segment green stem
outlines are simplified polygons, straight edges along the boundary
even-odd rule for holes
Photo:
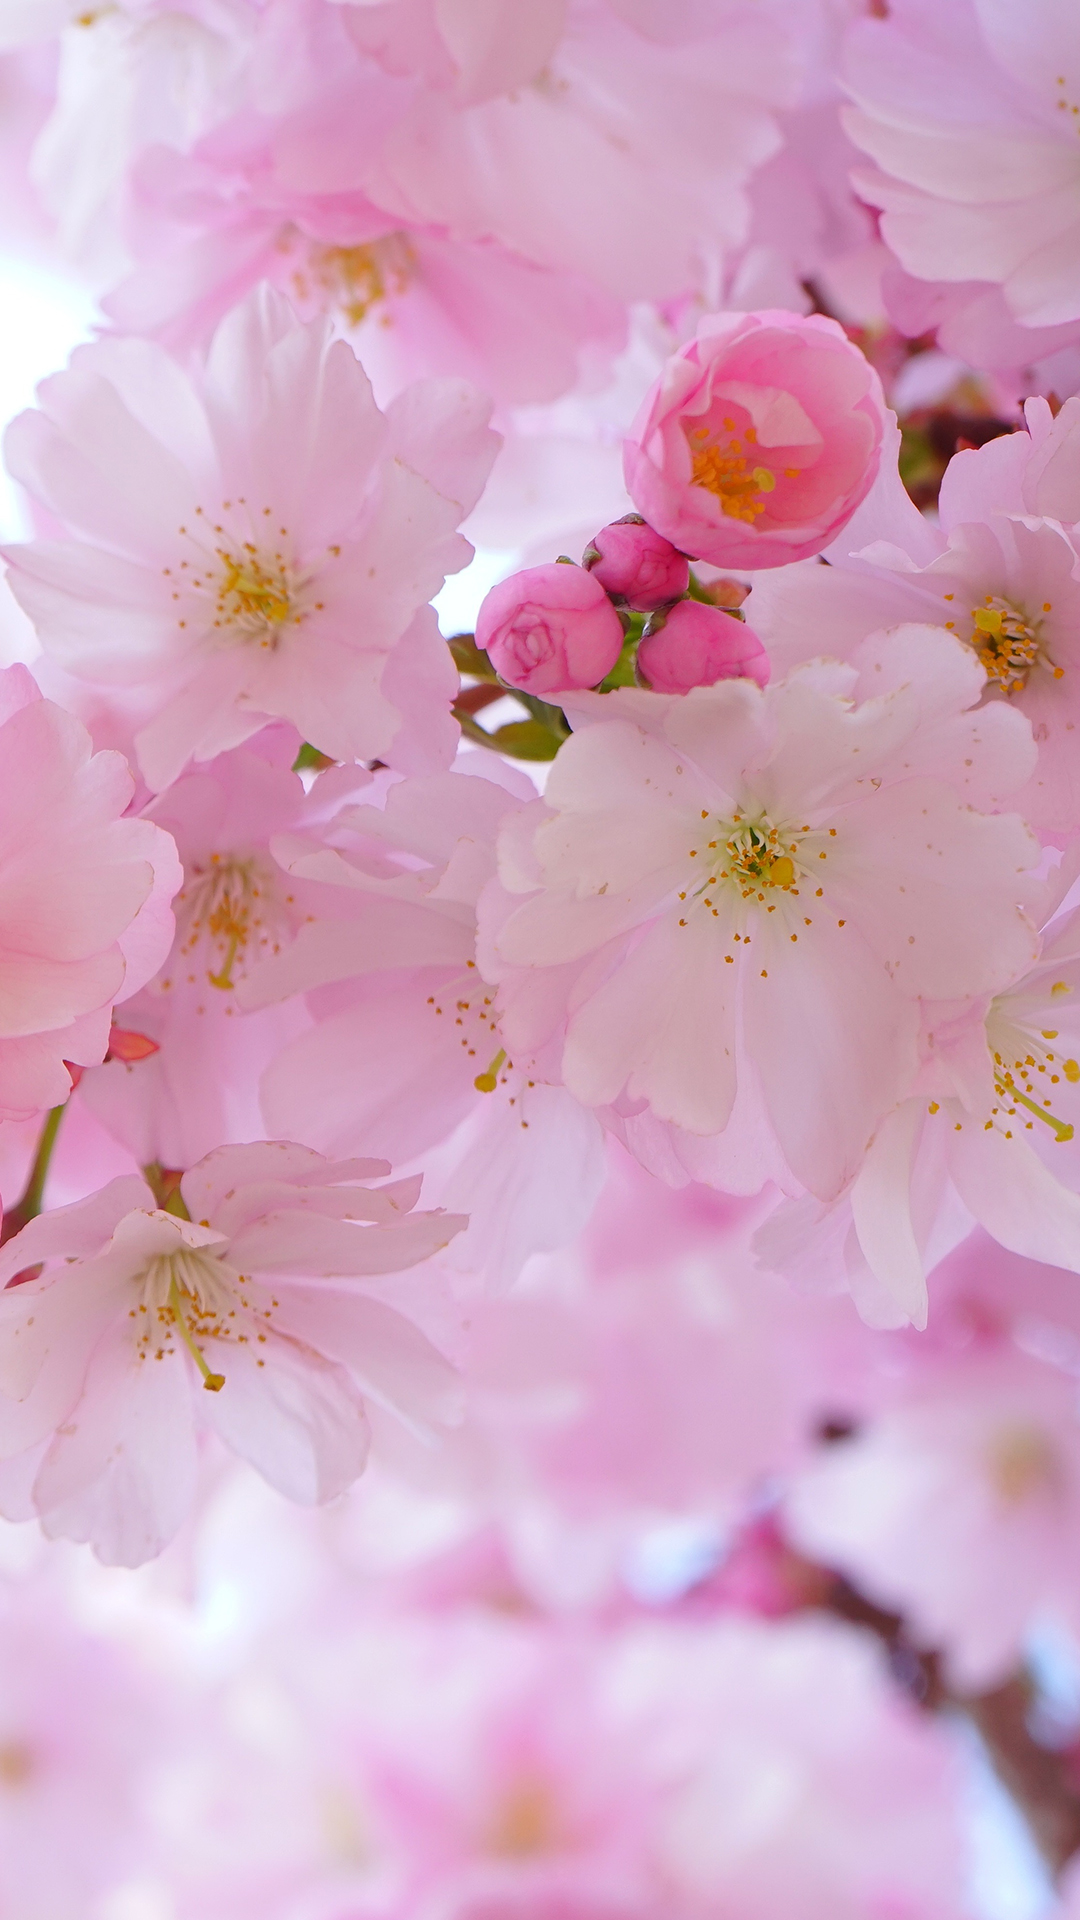
[[[41,1212],[45,1186],[50,1164],[65,1106],[60,1104],[47,1113],[23,1195],[17,1203],[5,1213],[0,1231],[0,1244],[5,1243]]]

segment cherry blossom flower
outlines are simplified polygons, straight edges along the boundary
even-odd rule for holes
[[[828,1619],[809,1617],[781,1622],[729,1621],[676,1633],[645,1629],[623,1649],[622,1696],[627,1722],[645,1742],[669,1752],[676,1791],[663,1816],[663,1860],[676,1887],[699,1911],[741,1912],[762,1920],[781,1920],[797,1905],[802,1913],[855,1920],[869,1912],[914,1911],[928,1916],[956,1912],[962,1901],[963,1850],[956,1809],[958,1755],[940,1731],[890,1686],[879,1651],[862,1634]]]
[[[457,678],[425,602],[472,553],[454,529],[481,489],[496,444],[481,397],[460,382],[415,387],[382,416],[350,347],[331,340],[327,323],[299,326],[285,302],[265,289],[234,312],[217,333],[203,375],[194,384],[161,349],[141,340],[105,341],[77,352],[72,367],[40,390],[44,410],[18,416],[5,443],[12,469],[73,535],[7,550],[14,592],[34,621],[47,653],[76,678],[137,689],[147,712],[134,744],[150,787],[168,786],[191,757],[202,761],[243,742],[273,717],[292,721],[302,737],[335,759],[383,757],[407,766],[449,762],[458,730],[448,714]]]
[[[196,1490],[198,1428],[206,1424],[288,1498],[323,1502],[351,1483],[364,1468],[368,1439],[364,1395],[382,1400],[405,1419],[436,1424],[453,1410],[452,1370],[415,1324],[378,1297],[378,1277],[411,1265],[440,1249],[465,1222],[441,1213],[413,1214],[419,1179],[373,1188],[365,1183],[390,1171],[384,1162],[332,1163],[301,1147],[271,1142],[220,1148],[184,1175],[179,1187],[188,1218],[156,1208],[150,1189],[137,1177],[120,1177],[94,1196],[34,1219],[0,1253],[0,1281],[44,1269],[4,1295],[0,1314],[0,1503],[10,1518],[40,1515],[47,1535],[89,1540],[105,1563],[133,1566],[158,1553],[183,1521]]]
[[[924,1005],[917,1092],[884,1121],[848,1193],[829,1209],[804,1199],[787,1201],[757,1234],[758,1249],[765,1263],[790,1273],[805,1267],[808,1258],[850,1291],[873,1325],[927,1324],[927,1275],[974,1219],[1011,1252],[1080,1272],[1080,1066],[1080,909],[1050,918],[1072,876],[1071,864],[1049,891],[1042,946],[1036,963],[1002,993],[965,1004]]]
[[[474,96],[508,77],[510,65],[473,84],[473,100],[443,84],[423,87],[391,130],[364,183],[381,207],[442,225],[460,240],[488,237],[544,267],[577,275],[619,302],[677,297],[700,283],[723,248],[742,239],[747,223],[746,182],[778,145],[773,110],[794,98],[801,61],[791,9],[781,6],[767,15],[733,0],[685,24],[676,14],[644,21],[631,10],[579,3],[568,8],[565,30],[546,61],[537,54],[554,27],[555,13],[546,4],[514,17],[511,58],[518,73],[533,64],[528,80],[488,98]],[[441,6],[442,32],[453,18],[459,50],[483,39],[497,9],[486,9],[484,27],[472,7]],[[324,138],[323,128],[312,127],[305,151],[315,154]],[[354,31],[364,32],[364,8],[349,8]],[[383,38],[388,15],[370,25]],[[348,184],[322,170],[327,186]]]
[[[245,748],[235,749],[175,783],[146,809],[146,816],[172,832],[184,864],[184,882],[175,900],[176,939],[158,973],[126,1008],[124,1019],[153,1045],[129,1053],[112,1041],[109,1062],[80,1080],[78,1103],[88,1106],[133,1153],[138,1164],[183,1170],[226,1141],[247,1141],[262,1133],[258,1094],[259,1078],[281,1047],[308,1024],[297,1000],[264,1013],[245,1015],[237,1008],[237,987],[262,956],[279,950],[320,903],[320,889],[286,879],[269,851],[270,838],[317,816],[327,786],[363,786],[371,778],[361,769],[335,774],[309,802],[299,777],[279,761],[292,758],[291,729],[268,730]]]
[[[1080,404],[1072,400],[1056,422],[1043,401],[1029,403],[1029,431],[1015,433],[954,456],[941,483],[938,526],[931,526],[905,495],[893,461],[883,466],[881,480],[829,554],[830,567],[808,566],[757,577],[747,607],[748,618],[756,625],[779,671],[822,652],[848,659],[867,634],[910,622],[933,623],[970,646],[986,673],[985,701],[1007,701],[1029,717],[1040,753],[1033,776],[1013,802],[1044,835],[1062,842],[1080,826],[1080,799],[1072,735],[1080,720],[1080,562],[1073,535],[1080,516]]]
[[[817,552],[839,533],[869,489],[876,475],[885,423],[884,402],[876,375],[835,322],[816,316],[766,311],[748,315],[711,315],[699,323],[696,336],[671,358],[643,403],[623,449],[627,490],[644,518],[683,551],[721,567],[770,568]]]
[[[182,878],[169,834],[147,821],[123,817],[135,785],[121,754],[92,752],[89,735],[77,719],[41,696],[25,667],[13,666],[0,672],[0,753],[4,822],[0,872],[0,1118],[20,1118],[65,1101],[72,1085],[66,1062],[90,1066],[106,1057],[113,1006],[136,992],[160,964],[173,937],[173,917],[168,905]]]
[[[969,998],[1008,985],[1035,957],[1035,931],[1021,909],[1025,871],[1038,852],[1016,816],[985,817],[972,807],[1027,777],[1034,753],[1026,723],[1003,706],[968,714],[982,687],[982,669],[959,644],[937,659],[937,634],[914,629],[883,643],[866,677],[876,695],[854,705],[855,670],[819,662],[762,691],[744,679],[670,698],[629,690],[577,697],[585,724],[560,751],[543,799],[505,824],[500,845],[500,887],[482,903],[481,967],[498,983],[510,1045],[556,1043],[561,1029],[564,1084],[588,1106],[648,1107],[657,1120],[702,1136],[723,1133],[743,1081],[759,1085],[768,1121],[791,1172],[819,1198],[835,1197],[857,1169],[881,1119],[909,1090],[916,1070],[919,999]]]
[[[467,377],[500,402],[549,402],[576,382],[583,356],[607,358],[622,346],[627,326],[623,307],[579,274],[546,268],[487,238],[458,240],[441,224],[382,209],[361,189],[324,193],[292,180],[287,133],[271,139],[245,116],[208,136],[187,155],[152,151],[133,172],[131,184],[137,240],[135,266],[103,302],[114,323],[182,351],[207,340],[232,303],[263,279],[277,286],[306,320],[326,314],[354,345],[380,396],[391,394],[423,375]],[[354,135],[358,103],[334,82],[322,120],[345,114],[349,137]]]
[[[1005,1347],[930,1365],[858,1433],[829,1447],[795,1479],[784,1506],[795,1539],[804,1549],[845,1570],[877,1603],[903,1611],[919,1644],[942,1649],[955,1684],[969,1691],[993,1686],[1008,1673],[1037,1614],[1053,1610],[1066,1619],[1074,1617],[1078,1550],[1076,1516],[1080,1495],[1080,1444],[1074,1380],[1053,1367]]]
[[[159,1740],[177,1731],[167,1690],[149,1686],[130,1650],[87,1628],[76,1605],[66,1604],[54,1569],[41,1568],[16,1578],[5,1574],[0,1591],[0,1894],[7,1909],[31,1920],[80,1920],[109,1888],[145,1864],[149,1850],[142,1788],[148,1768],[159,1756]]]
[[[1080,78],[1071,19],[1055,0],[1035,0],[1021,12],[1004,0],[955,0],[944,10],[924,0],[900,0],[885,19],[860,19],[850,30],[845,68],[846,85],[856,104],[844,115],[847,132],[877,166],[856,170],[857,191],[881,210],[883,235],[909,273],[929,281],[990,283],[1001,288],[1010,313],[1027,327],[1045,327],[1080,318],[1080,277],[1076,264],[1076,236],[1080,218]]]
[[[604,1177],[601,1126],[560,1084],[555,1062],[506,1044],[499,1001],[476,969],[475,902],[494,868],[498,824],[535,791],[523,777],[472,755],[462,771],[371,788],[371,805],[342,807],[321,831],[277,836],[270,846],[285,874],[308,895],[308,918],[279,955],[267,955],[238,986],[239,1005],[257,1009],[304,992],[315,1025],[284,1047],[263,1078],[264,1115],[271,1131],[286,1123],[304,1141],[330,1154],[371,1151],[374,1140],[400,1165],[422,1157],[429,1190],[472,1222],[449,1259],[501,1283],[513,1279],[530,1253],[567,1242],[584,1223]]]

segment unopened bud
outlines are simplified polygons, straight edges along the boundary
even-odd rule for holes
[[[638,515],[631,514],[601,529],[583,555],[583,564],[607,593],[639,611],[651,611],[686,594],[689,581],[689,562],[665,537],[659,534]]]
[[[485,598],[477,620],[476,637],[503,683],[541,697],[597,685],[613,667],[623,647],[623,627],[605,592],[589,572],[577,566],[559,562],[523,571],[498,584]]]
[[[763,687],[771,675],[768,655],[756,633],[742,621],[714,607],[686,599],[651,621],[638,649],[637,664],[641,679],[656,692],[679,694],[729,678],[750,678]]]

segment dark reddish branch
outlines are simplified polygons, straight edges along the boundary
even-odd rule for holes
[[[1048,1747],[1033,1738],[1030,1725],[1035,1694],[1031,1682],[1022,1672],[1013,1675],[999,1686],[974,1696],[960,1693],[947,1686],[938,1655],[918,1650],[907,1637],[903,1620],[872,1605],[839,1576],[832,1576],[823,1604],[832,1613],[873,1630],[886,1646],[893,1671],[909,1693],[928,1709],[951,1708],[964,1714],[977,1730],[999,1778],[1020,1809],[1048,1866],[1056,1875],[1080,1849],[1080,1767],[1077,1749]]]

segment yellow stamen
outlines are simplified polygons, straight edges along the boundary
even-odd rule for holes
[[[173,1276],[170,1282],[168,1297],[168,1305],[175,1324],[196,1365],[202,1376],[205,1391],[219,1392],[225,1385],[225,1376],[211,1371],[202,1353],[196,1344],[186,1320],[178,1280]]]
[[[1004,1075],[1001,1081],[1001,1090],[1019,1104],[1023,1106],[1052,1130],[1058,1142],[1062,1144],[1071,1140],[1074,1136],[1074,1128],[1072,1124],[1059,1120],[1017,1088],[1010,1075]],[[1076,1076],[1068,1076],[1080,1078],[1080,1068]]]
[[[498,1083],[498,1074],[506,1059],[505,1050],[500,1049],[485,1072],[475,1076],[474,1085],[477,1090],[483,1093],[490,1093],[496,1090]]]

